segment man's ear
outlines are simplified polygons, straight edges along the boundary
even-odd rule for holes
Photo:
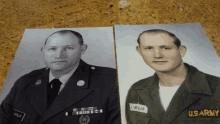
[[[182,57],[184,57],[186,53],[187,49],[184,45],[183,45],[179,47],[179,50]]]
[[[141,56],[140,46],[139,44],[138,46],[136,46],[137,53],[138,52]]]
[[[45,47],[41,47],[41,52],[43,52],[44,48]]]
[[[81,55],[83,55],[87,49],[88,45],[87,47],[87,44],[83,44],[81,47]]]

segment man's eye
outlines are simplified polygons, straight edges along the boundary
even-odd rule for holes
[[[49,48],[49,50],[56,50],[56,48]]]
[[[67,49],[70,49],[71,50],[75,48],[71,47],[67,47]]]
[[[161,48],[164,49],[170,49],[172,48],[166,47]]]
[[[147,48],[143,48],[146,49],[153,49],[153,47],[145,47]]]

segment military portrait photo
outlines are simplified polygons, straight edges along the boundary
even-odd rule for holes
[[[201,25],[197,23],[192,23],[188,24],[167,24],[145,25],[115,25],[118,74],[122,121],[123,124],[127,123],[128,124],[208,124],[212,123],[216,124],[220,124],[220,77],[219,69],[220,71],[220,60],[218,55],[205,33]]]
[[[121,122],[119,95],[117,80],[117,75],[115,57],[114,46],[113,27],[99,27],[95,28],[42,29],[26,29],[23,36],[8,74],[0,94],[0,124],[120,124]]]

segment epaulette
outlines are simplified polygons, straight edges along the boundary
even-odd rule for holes
[[[32,72],[28,73],[22,77],[31,77],[41,74],[46,70],[49,68],[44,67],[46,68],[43,68],[31,71]]]
[[[115,77],[117,72],[116,69],[111,68],[107,67],[103,67],[90,65],[91,72],[94,74],[106,75],[110,75],[114,76],[115,74]]]

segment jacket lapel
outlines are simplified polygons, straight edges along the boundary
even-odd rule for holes
[[[164,117],[162,121],[163,123],[161,124],[166,124],[172,121],[176,117],[186,108],[201,98],[199,97],[197,97],[192,94],[193,93],[188,93],[184,85],[182,85],[178,90],[172,99],[164,115]]]
[[[139,95],[143,101],[147,106],[148,107],[148,111],[157,122],[160,123],[160,121],[165,112],[161,104],[158,91],[159,89],[158,80],[156,74],[150,78],[152,79],[148,82],[145,83],[149,85],[148,87],[141,86],[140,88],[144,90],[139,90],[137,91]]]
[[[207,95],[212,95],[212,93],[207,81],[206,76],[205,74],[200,72],[195,68],[186,64],[185,64],[188,68],[188,73],[185,80],[175,94],[171,101],[162,121],[164,123],[162,124],[166,124],[170,122],[176,118],[181,112],[194,103],[200,100],[202,96],[202,95],[206,94]]]
[[[43,118],[41,122],[42,122],[53,116],[58,113],[64,110],[69,107],[78,102],[82,99],[87,96],[93,91],[92,89],[88,89],[89,87],[89,74],[90,66],[85,63],[82,61],[80,61],[80,63],[78,67],[71,77],[70,78],[66,85],[59,94],[45,113]],[[77,83],[79,81],[83,81],[86,83],[82,86],[78,86]]]
[[[28,96],[28,98],[30,102],[34,108],[39,114],[40,116],[44,116],[43,115],[47,108],[47,87],[48,81],[49,69],[48,69],[42,73],[40,77],[31,81],[31,82],[35,82],[30,88],[27,92]]]

